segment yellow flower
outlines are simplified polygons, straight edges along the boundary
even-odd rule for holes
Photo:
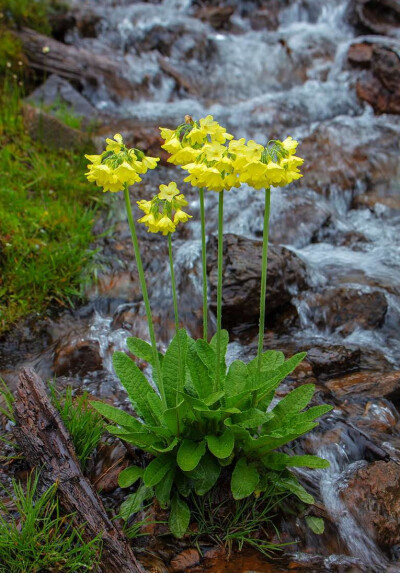
[[[168,162],[172,163],[176,165],[183,165],[190,162],[194,161],[198,157],[200,152],[199,149],[194,149],[188,146],[187,147],[183,147],[176,152],[172,154],[168,161]]]
[[[180,222],[184,223],[188,221],[189,218],[191,218],[193,217],[189,215],[180,209],[178,209],[175,213],[173,221],[175,225],[179,223]]]
[[[114,136],[114,140],[113,140],[109,138],[106,139],[107,146],[106,147],[106,151],[113,151],[117,153],[121,150],[121,146],[123,146],[123,139],[121,134],[115,134]]]
[[[162,231],[163,235],[166,235],[175,231],[177,229],[176,228],[172,220],[166,215],[165,215],[157,222],[157,226],[160,231]]]
[[[177,184],[174,182],[170,182],[168,186],[163,184],[159,186],[160,192],[158,195],[159,199],[164,200],[171,202],[174,197],[179,194],[179,190],[177,188]]]
[[[160,185],[160,193],[154,196],[151,201],[147,201],[143,200],[137,201],[138,207],[146,214],[137,222],[145,224],[149,232],[156,233],[160,232],[164,235],[175,232],[177,224],[187,222],[191,217],[180,208],[188,204],[183,194],[180,194],[175,182],[172,182],[168,185]]]
[[[129,149],[125,146],[121,134],[116,134],[113,139],[106,138],[106,151],[99,155],[88,155],[84,156],[90,161],[86,175],[89,181],[94,182],[105,191],[117,192],[123,190],[125,187],[141,181],[140,174],[146,173],[148,169],[154,169],[157,165],[159,158],[147,157],[144,153],[137,149]]]

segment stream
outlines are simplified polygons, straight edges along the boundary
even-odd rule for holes
[[[113,118],[103,132],[113,136],[113,122],[128,140],[136,125],[152,134],[157,126],[175,127],[187,113],[198,119],[210,113],[234,135],[262,142],[291,135],[300,142],[297,154],[305,158],[303,178],[286,189],[271,190],[271,263],[268,289],[265,346],[282,350],[288,355],[303,349],[310,351],[306,362],[282,385],[281,395],[302,382],[313,382],[318,387],[314,403],[331,402],[335,409],[323,419],[320,426],[295,447],[295,453],[317,453],[331,461],[330,469],[299,471],[305,485],[317,499],[317,514],[326,520],[325,533],[318,537],[292,516],[279,525],[284,540],[296,541],[285,552],[291,570],[369,572],[400,571],[400,258],[399,115],[377,113],[357,96],[358,81],[368,73],[365,67],[351,67],[347,55],[354,44],[389,45],[400,53],[400,40],[354,27],[348,0],[287,0],[265,3],[248,0],[226,3],[165,0],[159,3],[99,0],[86,3],[70,2],[77,23],[66,31],[64,42],[97,54],[111,56],[132,86],[131,94],[111,95],[106,83],[82,86],[82,92],[98,114]],[[111,358],[114,350],[126,350],[126,336],[148,336],[122,197],[109,194],[110,209],[96,222],[96,233],[106,233],[97,240],[98,281],[87,289],[87,303],[72,310],[50,311],[46,317],[32,317],[2,339],[0,351],[0,375],[14,388],[18,370],[23,365],[31,365],[45,378],[55,377],[122,405],[127,400],[113,372]],[[230,330],[229,361],[256,355],[258,301],[250,268],[262,234],[263,194],[245,186],[225,194],[225,226],[228,287],[224,293],[225,325]],[[132,200],[152,197],[160,184],[175,180],[188,198],[192,220],[173,237],[181,320],[193,336],[201,336],[202,296],[198,199],[195,191],[183,182],[183,172],[165,165],[145,176],[143,182],[132,189]],[[162,237],[149,235],[139,230],[158,339],[164,349],[174,332],[166,241]],[[215,239],[217,212],[217,196],[209,192],[206,198],[209,257],[210,301],[215,300]],[[178,79],[166,71],[166,63],[180,74]],[[253,570],[250,564],[241,564],[243,572]],[[216,318],[210,313],[211,329]],[[259,562],[253,569],[263,571]],[[236,236],[242,237],[239,249]]]

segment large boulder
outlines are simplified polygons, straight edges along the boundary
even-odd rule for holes
[[[223,315],[226,326],[236,326],[255,323],[259,315],[261,275],[262,242],[233,234],[225,234],[224,239],[223,296]],[[279,313],[290,304],[295,293],[307,288],[306,271],[305,265],[299,257],[286,248],[272,245],[269,250],[268,265],[268,277],[266,301],[266,313],[271,316]],[[211,292],[210,294],[211,306],[215,305],[217,281],[217,241],[215,237],[210,237],[208,247],[208,269]]]
[[[375,538],[380,546],[388,549],[392,546],[400,543],[400,465],[392,461],[387,462],[379,461],[357,468],[353,475],[348,478],[346,486],[341,490],[341,497],[354,515],[371,536]]]

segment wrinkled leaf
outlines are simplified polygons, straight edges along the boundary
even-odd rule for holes
[[[144,471],[143,480],[144,484],[148,487],[151,487],[156,485],[162,480],[169,470],[173,468],[175,464],[175,460],[173,455],[169,454],[162,454],[151,461]]]
[[[142,477],[144,472],[143,468],[136,466],[130,466],[119,473],[118,478],[118,484],[121,488],[125,488],[129,487],[135,483],[138,479]]]
[[[232,474],[231,483],[231,488],[234,499],[239,500],[249,496],[255,491],[260,477],[256,467],[248,463],[245,457],[239,459]]]
[[[211,453],[216,457],[221,459],[228,458],[231,454],[233,450],[234,446],[234,433],[228,428],[226,428],[222,435],[218,436],[214,435],[208,435],[206,438],[208,447]]]
[[[181,444],[178,451],[177,458],[177,462],[180,468],[184,471],[190,471],[194,470],[200,461],[204,454],[206,450],[206,445],[204,441],[198,442],[194,442],[188,439],[184,439]]]
[[[178,538],[182,538],[186,532],[190,522],[190,511],[188,506],[186,502],[180,498],[176,493],[171,502],[171,507],[169,521],[169,527],[173,535]]]

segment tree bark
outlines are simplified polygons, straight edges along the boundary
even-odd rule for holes
[[[20,372],[16,400],[14,406],[16,425],[14,429],[14,435],[28,462],[40,470],[40,487],[46,489],[57,481],[58,487],[57,491],[61,504],[68,513],[74,513],[76,525],[83,525],[84,534],[89,541],[100,534],[102,538],[103,546],[100,568],[103,573],[144,573],[125,537],[110,520],[99,497],[83,474],[73,446],[71,437],[65,427],[58,412],[52,404],[47,394],[45,384],[33,369],[24,369]]]

